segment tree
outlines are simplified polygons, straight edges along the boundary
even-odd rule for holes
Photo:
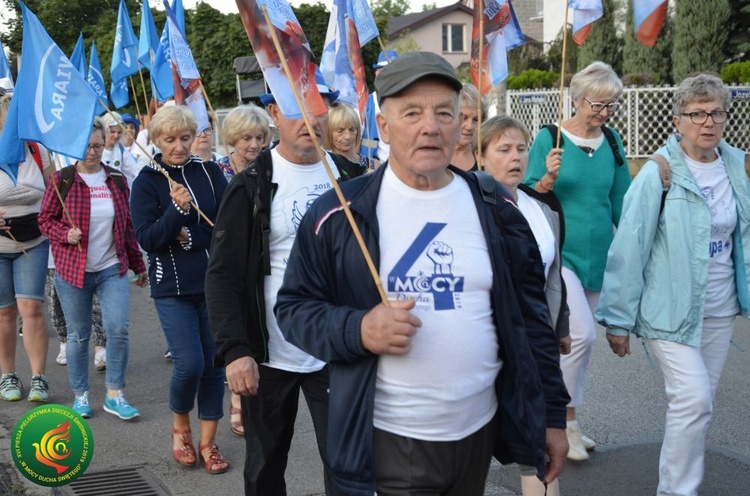
[[[622,75],[643,78],[657,84],[671,83],[672,68],[671,59],[673,36],[673,22],[671,16],[667,16],[654,46],[648,47],[637,41],[635,37],[633,15],[633,1],[629,0],[626,20],[625,43],[624,47]]]
[[[102,16],[114,12],[115,21],[119,5],[119,0],[78,0],[74,2],[63,0],[28,0],[24,3],[38,18],[50,36],[67,55],[71,54],[81,30],[85,37],[90,37],[92,29],[96,26]],[[20,53],[22,42],[22,22],[20,5],[14,0],[3,0],[5,6],[8,11],[14,10],[16,14],[14,19],[10,19],[7,24],[8,33],[0,37],[5,45],[14,53]],[[140,3],[135,0],[126,0],[126,6],[130,14],[137,13],[140,9]],[[114,32],[114,24],[110,27]]]
[[[555,40],[550,45],[547,55],[548,65],[551,70],[560,73],[562,66],[562,60],[563,30],[562,27]],[[575,72],[578,62],[578,54],[580,50],[579,46],[572,41],[572,31],[570,27],[567,27],[567,37],[565,73],[570,77]]]
[[[591,30],[585,41],[580,47],[578,53],[578,71],[595,61],[601,61],[609,64],[614,68],[615,72],[620,73],[622,66],[622,42],[617,36],[615,15],[616,9],[616,5],[614,0],[602,0],[603,16],[592,24]]]
[[[387,19],[400,16],[406,14],[410,8],[410,2],[407,0],[375,0],[371,5],[371,10],[375,18],[385,18]]]
[[[730,10],[730,16],[727,25],[727,42],[724,50],[725,60],[732,61],[746,61],[750,60],[750,0],[729,0]]]
[[[692,0],[676,2],[675,21],[675,31],[672,51],[673,71],[673,82],[678,83],[691,73],[698,71],[712,71],[718,73],[724,60],[724,49],[727,37],[727,28],[730,12],[728,0]]]

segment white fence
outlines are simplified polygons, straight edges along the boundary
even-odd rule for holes
[[[628,158],[647,158],[663,145],[669,135],[676,131],[672,122],[671,104],[674,87],[645,87],[643,88],[626,88],[621,99],[623,105],[616,115],[612,116],[608,123],[621,135]],[[544,124],[557,123],[559,108],[559,90],[511,90],[506,92],[505,112],[525,123],[534,137]],[[750,153],[750,86],[731,86],[732,103],[730,116],[725,128],[724,137],[729,144]],[[573,110],[567,87],[564,92],[563,120],[571,117]]]

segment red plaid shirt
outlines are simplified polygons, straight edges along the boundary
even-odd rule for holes
[[[49,238],[57,274],[68,283],[79,288],[83,287],[90,229],[90,191],[86,184],[76,171],[73,183],[65,199],[65,204],[75,224],[82,231],[81,250],[67,242],[67,233],[72,228],[63,212],[51,180],[44,194],[38,219],[41,232]],[[105,168],[106,184],[111,192],[114,206],[114,239],[117,256],[120,263],[120,275],[125,275],[130,267],[136,274],[145,272],[146,268],[136,241],[130,215],[129,202],[129,188],[121,192],[108,172]],[[52,179],[60,187],[61,173],[57,171]]]

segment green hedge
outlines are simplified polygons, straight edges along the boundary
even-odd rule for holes
[[[724,83],[729,84],[734,83],[739,84],[750,83],[750,61],[746,61],[744,62],[736,62],[728,64],[721,69],[721,77]]]
[[[525,89],[533,89],[554,88],[558,86],[560,77],[559,73],[552,71],[544,71],[537,69],[529,69],[516,76],[509,76],[507,79],[507,88],[512,90]]]

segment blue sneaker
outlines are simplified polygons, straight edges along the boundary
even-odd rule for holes
[[[76,396],[73,404],[72,409],[84,418],[90,418],[92,415],[92,410],[89,403],[88,392],[84,392],[81,396]]]
[[[106,412],[113,414],[124,420],[129,420],[140,416],[138,409],[137,409],[130,405],[123,395],[122,391],[118,391],[118,395],[113,398],[105,397],[103,408]]]

